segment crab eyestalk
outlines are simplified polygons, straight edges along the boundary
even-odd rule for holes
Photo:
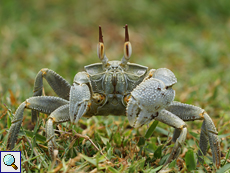
[[[103,39],[102,30],[101,31],[101,26],[99,26],[99,42],[97,46],[97,54],[103,65],[103,67],[106,67],[108,64],[108,59],[105,54]]]
[[[130,42],[129,41],[128,27],[127,23],[124,28],[125,28],[125,36],[124,51],[124,55],[121,61],[121,65],[124,66],[126,65],[130,58],[132,53],[132,47]]]

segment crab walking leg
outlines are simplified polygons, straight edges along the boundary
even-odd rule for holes
[[[181,148],[185,141],[187,133],[187,126],[183,120],[182,120],[178,117],[172,113],[164,109],[160,111],[159,110],[159,115],[154,119],[157,120],[173,127],[177,129],[179,129],[180,133],[179,136],[175,142],[175,144],[171,153],[168,159],[165,163],[164,165],[168,164],[170,162],[174,159],[177,159],[178,155],[179,156],[181,149]]]
[[[61,106],[69,103],[69,101],[57,97],[45,96],[40,96],[38,97],[32,97],[28,99],[20,105],[16,111],[16,112],[12,121],[12,124],[10,128],[8,133],[7,148],[8,150],[12,150],[16,141],[18,134],[19,133],[23,118],[24,109],[31,109],[44,113],[49,114],[59,107]]]
[[[53,112],[51,114],[48,118],[48,121],[46,123],[46,136],[48,144],[48,149],[51,159],[54,160],[54,149],[58,148],[57,147],[54,132],[53,124],[56,123],[60,123],[65,122],[70,120],[69,113],[69,104],[67,104],[60,107]]]
[[[206,155],[208,147],[208,141],[209,139],[205,123],[205,120],[202,124],[200,138],[199,144],[200,150],[198,152],[198,161],[201,163],[205,162],[204,161],[202,157],[204,155]],[[215,157],[214,159],[214,154],[213,156],[213,160],[215,164],[216,162],[216,166],[219,167],[220,165],[220,154],[219,152],[219,156],[215,156]],[[211,146],[212,154],[213,154],[213,149],[212,148]],[[215,146],[214,147],[215,149]]]
[[[72,123],[78,124],[77,123],[82,116],[86,113],[89,108],[91,104],[90,100],[91,96],[90,90],[89,85],[90,87],[89,78],[86,72],[80,72],[75,75],[75,76],[73,85],[71,86],[70,93],[70,102],[69,111],[71,124]],[[75,117],[75,122],[74,120]]]
[[[208,141],[210,142],[210,146],[212,151],[213,158],[213,162],[216,164],[217,168],[220,167],[220,154],[221,156],[220,149],[220,145],[218,137],[218,133],[214,124],[212,120],[206,112],[202,109],[198,107],[178,102],[173,102],[173,103],[168,106],[170,107],[167,107],[167,110],[173,113],[179,117],[183,120],[186,121],[203,120],[203,123],[201,129],[200,139],[199,146],[201,150],[199,150],[198,155],[201,156],[206,154],[207,152],[208,145]],[[178,135],[176,134],[179,132],[175,132],[173,137],[174,141],[176,139]],[[203,160],[200,156],[198,161],[203,162]]]
[[[48,145],[48,149],[51,159],[54,160],[54,149],[57,149],[57,147],[54,132],[53,124],[56,123],[60,123],[70,121],[69,110],[69,104],[67,104],[60,107],[53,112],[51,114],[48,118],[48,120],[46,123],[46,134]],[[94,147],[102,154],[100,155],[104,155],[101,150],[97,147],[91,139],[87,136],[79,134],[76,133],[75,135],[79,137],[83,137],[84,139],[89,140]],[[104,157],[108,160],[106,156]]]
[[[205,122],[203,122],[201,129],[200,140],[199,144],[200,150],[198,152],[198,156],[200,156],[198,159],[199,162],[202,163],[203,163],[203,160],[201,156],[203,155],[206,155],[207,150],[208,146],[208,134],[206,133]],[[172,139],[173,142],[175,142],[179,136],[179,135],[181,131],[180,129],[175,129],[174,132]]]
[[[63,78],[58,74],[50,69],[44,68],[39,71],[35,79],[34,88],[33,92],[34,92],[33,96],[40,96],[42,95],[43,83],[43,78],[45,78],[51,87],[58,96],[64,99],[69,100],[69,93],[71,85]],[[32,110],[32,122],[35,123],[37,119],[38,115],[38,111],[34,110]]]
[[[69,93],[71,85],[62,77],[58,74],[50,69],[44,68],[39,71],[35,79],[34,88],[34,95],[32,96],[41,96],[42,94],[43,82],[43,78],[45,78],[46,79],[48,83],[54,91],[58,96],[64,99],[69,100]]]

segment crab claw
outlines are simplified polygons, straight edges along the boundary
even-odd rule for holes
[[[90,101],[91,93],[90,95],[90,90],[88,86],[89,82],[89,79],[86,73],[87,72],[80,72],[75,75],[75,76],[73,85],[71,86],[70,93],[70,102],[69,109],[70,119],[71,123],[73,123],[77,124],[78,120],[87,112],[91,104]],[[75,118],[75,122],[74,120]]]
[[[156,117],[158,113],[156,112],[149,112],[143,108],[143,107],[138,104],[137,99],[136,101],[134,97],[131,97],[129,100],[127,108],[127,114],[128,120],[131,126],[135,128],[137,128],[145,124],[146,124],[152,120]]]
[[[134,127],[139,127],[147,123],[148,123],[156,117],[158,116],[158,112],[163,109],[167,107],[174,99],[175,93],[175,91],[170,87],[172,83],[165,79],[168,76],[163,73],[161,75],[157,73],[154,77],[156,78],[151,78],[144,81],[135,88],[131,93],[131,97],[128,102],[126,112],[130,125]],[[164,68],[160,71],[165,72]]]
[[[173,72],[166,68],[160,68],[155,71],[154,72],[152,77],[156,79],[158,79],[162,81],[165,85],[166,86],[171,86],[175,84],[176,82],[177,84],[177,80]]]

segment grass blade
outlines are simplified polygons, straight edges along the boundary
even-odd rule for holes
[[[151,125],[149,129],[147,131],[145,135],[145,138],[149,138],[153,133],[156,127],[157,127],[158,121],[154,121]]]
[[[223,173],[227,171],[230,171],[230,163],[227,164],[223,166],[223,167],[216,171],[218,172],[215,173]]]
[[[193,150],[188,150],[185,156],[185,161],[187,168],[189,171],[197,169],[196,168],[196,163]]]

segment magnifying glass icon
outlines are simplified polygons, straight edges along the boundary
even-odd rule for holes
[[[13,155],[9,154],[8,154],[4,156],[3,160],[4,164],[8,166],[12,166],[16,171],[18,168],[15,164],[15,159]]]

